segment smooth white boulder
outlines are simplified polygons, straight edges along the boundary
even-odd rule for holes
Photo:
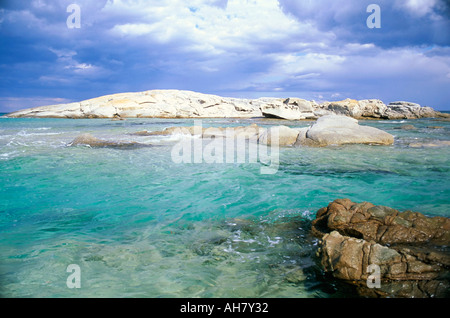
[[[259,143],[267,145],[290,146],[294,145],[296,142],[299,134],[299,130],[295,129],[285,126],[277,126],[266,129],[260,136],[259,139]]]
[[[311,140],[318,146],[338,145],[349,144],[366,144],[389,145],[393,144],[394,138],[392,135],[377,128],[366,126],[360,126],[357,120],[351,117],[335,115],[328,115],[320,118],[310,127],[306,133],[306,138]]]

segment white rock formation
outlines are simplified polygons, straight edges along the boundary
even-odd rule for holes
[[[45,106],[27,109],[15,112],[7,115],[9,117],[44,117],[67,118],[112,118],[116,117],[127,118],[151,118],[155,117],[162,118],[209,118],[218,117],[222,118],[233,117],[261,117],[262,113],[258,102],[253,103],[252,100],[229,98],[187,91],[173,90],[155,90],[135,93],[124,93],[104,96],[76,103]]]
[[[436,117],[436,112],[430,107],[423,107],[418,104],[407,102],[402,101],[398,102],[393,102],[388,105],[385,113],[387,118],[392,119],[410,119],[428,117]]]
[[[185,134],[190,135],[201,134],[202,138],[237,138],[242,137],[266,145],[275,145],[283,147],[290,146],[307,146],[322,147],[332,145],[355,144],[390,145],[394,143],[394,137],[388,133],[376,128],[368,126],[360,126],[357,120],[351,117],[335,115],[328,115],[320,118],[310,127],[297,128],[293,128],[282,125],[268,128],[263,128],[254,124],[246,127],[212,127],[206,128],[194,126],[190,127],[170,127],[161,131],[151,132],[143,131],[133,134],[143,136]]]
[[[285,100],[281,99],[277,99],[272,101],[268,101],[260,108],[264,116],[269,117],[285,119],[290,120],[296,120],[316,118],[313,107],[313,103],[309,101],[303,99],[295,98],[289,98]]]
[[[235,98],[228,98],[219,96],[179,90],[151,90],[142,92],[107,95],[79,102],[38,107],[16,111],[5,116],[10,117],[44,117],[67,118],[113,118],[117,120],[125,118],[229,118],[272,117],[290,120],[313,119],[326,115],[335,114],[353,117],[358,119],[371,118],[395,119],[402,118],[443,117],[449,116],[435,111],[429,107],[422,107],[417,104],[405,102],[398,102],[392,103],[387,106],[380,100],[358,100],[347,99],[342,101],[319,103],[298,98],[283,99],[277,98],[243,99]]]
[[[340,145],[347,144],[365,144],[388,145],[393,144],[394,140],[393,136],[379,129],[368,126],[360,126],[357,120],[350,117],[335,115],[328,115],[320,118],[306,131],[303,142],[318,146]]]
[[[259,137],[259,143],[268,145],[287,146],[291,146],[296,143],[299,134],[298,130],[290,128],[286,126],[276,126],[265,130]]]

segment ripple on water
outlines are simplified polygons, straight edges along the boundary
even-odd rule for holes
[[[170,159],[171,141],[160,139],[163,146],[126,151],[64,146],[83,132],[110,140],[127,140],[134,129],[159,130],[172,125],[191,125],[193,121],[141,119],[125,121],[119,125],[107,120],[3,120],[0,135],[0,232],[0,275],[2,296],[21,297],[271,297],[333,297],[342,293],[339,283],[324,279],[316,266],[314,256],[317,241],[310,237],[307,229],[317,210],[337,198],[348,198],[355,202],[366,201],[403,210],[410,209],[427,214],[448,216],[450,188],[448,178],[450,158],[449,147],[431,148],[414,148],[407,146],[417,138],[447,140],[446,129],[425,129],[431,122],[414,123],[419,129],[413,132],[394,129],[392,122],[368,123],[396,134],[395,145],[387,147],[378,147],[354,145],[324,148],[286,148],[281,150],[279,171],[273,175],[260,175],[260,164],[176,164]],[[66,269],[68,264],[79,264],[82,271],[82,289],[70,291],[66,285],[67,274]],[[241,125],[256,122],[266,125],[274,123],[262,120],[243,120],[238,122],[222,120],[208,120],[208,126]],[[290,126],[306,126],[291,121]]]

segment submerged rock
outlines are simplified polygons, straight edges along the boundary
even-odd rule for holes
[[[383,297],[448,297],[450,284],[450,219],[443,217],[427,217],[420,213],[409,211],[403,212],[384,206],[375,206],[369,202],[355,203],[347,199],[339,199],[331,203],[317,212],[316,218],[312,223],[312,233],[317,237],[321,238],[319,253],[319,261],[325,272],[331,273],[334,277],[357,286],[360,294],[364,296]],[[379,270],[380,285],[375,288],[370,288],[367,281],[372,278],[369,266],[377,266]]]
[[[435,140],[432,142],[420,142],[410,143],[408,146],[412,148],[432,148],[445,147],[450,146],[450,140]]]
[[[255,124],[249,126],[229,127],[212,127],[204,128],[201,126],[188,126],[170,127],[166,128],[162,131],[139,131],[130,135],[145,136],[159,136],[182,135],[200,136],[203,138],[211,138],[215,137],[228,138],[236,138],[240,137],[248,139],[253,139],[258,140],[259,136],[263,133],[265,129],[260,127]]]
[[[203,132],[203,128],[198,126],[191,126],[187,127],[182,126],[178,127],[172,127],[166,128],[162,131],[141,131],[134,133],[130,134],[132,135],[143,136],[167,136],[180,134],[181,135],[193,135],[200,134],[200,136]]]
[[[408,124],[404,125],[403,125],[399,127],[395,127],[394,129],[409,130],[415,130],[417,129],[414,125]]]
[[[124,149],[128,148],[149,147],[152,147],[152,145],[145,144],[134,142],[113,141],[103,140],[95,137],[88,133],[79,136],[72,141],[68,146],[86,145],[92,147],[99,147],[120,148]]]

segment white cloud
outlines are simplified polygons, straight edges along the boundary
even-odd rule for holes
[[[0,9],[0,27],[4,20],[5,11],[4,9]]]
[[[347,60],[344,56],[319,53],[296,54],[288,53],[286,54],[282,53],[273,55],[273,57],[275,62],[267,76],[271,77],[275,74],[280,77],[284,77],[286,79],[304,79],[320,77],[322,73],[334,72],[340,70],[342,64]]]
[[[93,68],[93,65],[84,63],[80,63],[82,64],[77,64],[76,63],[75,68],[80,69],[89,69]]]
[[[229,0],[225,7],[219,7],[211,4],[216,2],[198,0],[187,3],[183,1],[160,1],[156,7],[150,7],[141,1],[133,2],[122,1],[110,2],[104,7],[104,12],[115,12],[119,10],[140,15],[139,22],[123,23],[117,24],[112,28],[112,32],[123,37],[129,36],[133,37],[146,36],[149,41],[155,41],[159,43],[166,43],[179,41],[184,44],[186,50],[201,50],[216,54],[227,52],[236,53],[251,50],[259,50],[261,45],[287,42],[294,37],[303,37],[307,38],[322,35],[309,22],[301,23],[292,16],[285,14],[281,9],[277,0]]]
[[[426,50],[419,48],[404,48],[384,49],[371,45],[354,43],[340,48],[336,47],[334,54],[316,53],[300,54],[286,53],[272,54],[273,62],[272,67],[263,73],[251,78],[251,83],[248,88],[262,88],[267,92],[271,91],[275,93],[281,86],[284,91],[303,98],[316,98],[320,95],[329,99],[345,98],[347,97],[360,99],[369,98],[379,98],[388,102],[400,98],[418,101],[420,98],[426,101],[426,96],[432,91],[436,91],[450,85],[448,74],[450,73],[450,57],[443,55],[426,55]],[[441,95],[446,93],[442,90]]]
[[[50,83],[63,84],[70,84],[71,80],[68,78],[64,76],[60,76],[56,75],[52,76],[48,75],[43,75],[39,77],[38,81],[46,84]]]
[[[354,53],[356,51],[365,51],[370,50],[375,48],[375,45],[372,43],[367,43],[363,44],[359,43],[348,43],[344,45],[347,48],[352,52]]]
[[[74,50],[66,49],[59,49],[49,48],[49,50],[53,53],[60,59],[66,59],[64,58],[70,59],[77,54]]]
[[[356,97],[375,91],[416,93],[422,84],[430,92],[431,82],[436,89],[449,84],[450,62],[442,41],[435,43],[436,37],[445,38],[445,24],[430,20],[441,11],[437,10],[442,0],[380,0],[384,25],[379,32],[365,28],[367,0],[189,0],[107,0],[99,1],[77,0],[81,7],[82,27],[78,30],[69,30],[65,24],[67,13],[63,4],[55,1],[33,0],[30,6],[18,5],[16,10],[0,9],[0,31],[7,30],[9,36],[22,38],[31,43],[31,50],[25,64],[9,55],[11,63],[1,65],[11,78],[17,72],[34,84],[36,78],[52,87],[74,87],[94,83],[113,91],[159,88],[176,88],[218,93],[241,91],[243,95],[260,95],[256,93],[290,94],[301,97],[318,96],[329,98],[339,96]],[[434,48],[427,51],[415,46],[418,42]],[[53,58],[47,54],[38,54],[43,48],[56,54]],[[412,19],[403,28],[402,24],[405,19]],[[99,94],[96,90],[91,96]]]
[[[396,0],[395,5],[408,11],[412,14],[419,17],[429,14],[430,14],[437,5],[439,1],[440,0]]]
[[[156,25],[152,25],[141,23],[125,23],[127,24],[115,25],[112,30],[112,31],[121,35],[124,36],[126,35],[137,36],[143,35],[151,33],[156,30]]]
[[[57,60],[54,66],[57,71],[58,75],[44,75],[39,78],[40,81],[49,82],[69,83],[71,79],[66,78],[67,74],[72,74],[86,77],[90,78],[95,77],[100,77],[108,72],[101,67],[93,65],[94,64],[80,62],[75,59],[77,52],[73,50],[67,49],[59,49],[49,48],[49,50],[57,56]],[[61,74],[61,71],[65,73],[66,74]]]

